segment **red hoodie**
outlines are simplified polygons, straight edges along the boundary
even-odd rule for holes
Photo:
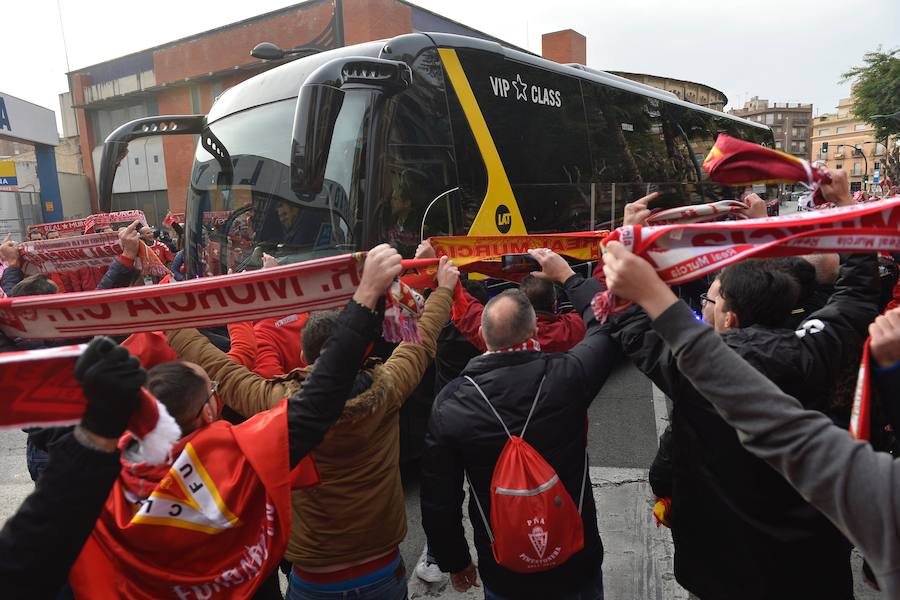
[[[309,313],[300,313],[277,319],[265,319],[258,322],[254,327],[257,349],[254,372],[263,377],[270,378],[287,373],[297,368],[305,367],[306,363],[301,358],[301,337],[302,331],[309,317]]]
[[[583,340],[586,331],[586,327],[581,316],[575,312],[560,314],[554,314],[542,312],[537,312],[538,340],[544,353],[566,352]],[[457,293],[455,297],[452,317],[454,325],[466,338],[472,344],[482,352],[486,351],[486,347],[479,333],[484,306],[467,292],[463,290],[461,296]]]

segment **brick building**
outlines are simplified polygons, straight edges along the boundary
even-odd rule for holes
[[[812,104],[790,103],[771,103],[767,100],[754,96],[740,109],[732,109],[728,113],[770,126],[774,135],[776,149],[792,154],[805,160],[809,160],[812,148],[811,141]]]
[[[65,138],[78,136],[84,171],[88,179],[93,211],[98,211],[97,181],[103,140],[117,127],[136,118],[165,114],[206,114],[218,95],[227,88],[286,61],[261,61],[248,54],[256,44],[267,40],[283,48],[308,47],[323,50],[420,31],[453,33],[496,41],[500,40],[402,0],[311,0],[68,73],[70,91],[60,96]],[[129,144],[129,154],[119,167],[113,188],[113,210],[136,208],[143,210],[151,221],[158,222],[168,209],[183,212],[196,141],[186,136],[142,138]]]

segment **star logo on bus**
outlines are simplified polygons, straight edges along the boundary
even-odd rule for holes
[[[512,84],[516,91],[517,100],[527,100],[527,96],[526,92],[527,88],[527,84],[522,81],[520,74],[517,74],[516,79]]]

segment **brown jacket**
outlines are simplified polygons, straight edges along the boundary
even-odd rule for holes
[[[312,453],[322,481],[318,486],[293,492],[292,531],[286,557],[303,568],[318,568],[354,563],[389,552],[404,539],[406,532],[405,502],[399,470],[399,409],[418,384],[435,353],[437,336],[449,318],[452,296],[451,291],[439,287],[429,297],[419,324],[421,344],[400,343],[386,362],[369,371],[372,381],[368,389],[346,403],[343,414]],[[279,378],[266,380],[232,361],[194,329],[168,332],[169,342],[181,359],[201,364],[212,379],[219,381],[219,394],[223,402],[242,415],[249,416],[269,408],[298,389],[309,368],[297,369]]]

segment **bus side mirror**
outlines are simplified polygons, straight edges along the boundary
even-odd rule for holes
[[[100,210],[104,212],[110,212],[114,177],[120,163],[127,155],[129,142],[138,138],[162,135],[192,135],[201,133],[205,125],[205,117],[201,115],[174,115],[149,117],[133,120],[121,126],[112,132],[104,142],[101,160],[98,187]]]
[[[294,118],[291,154],[291,187],[296,194],[317,194],[321,192],[333,134],[346,94],[360,92],[373,93],[376,98],[393,95],[406,89],[412,81],[411,69],[406,63],[367,57],[346,57],[332,60],[322,65],[309,76],[300,89]]]

